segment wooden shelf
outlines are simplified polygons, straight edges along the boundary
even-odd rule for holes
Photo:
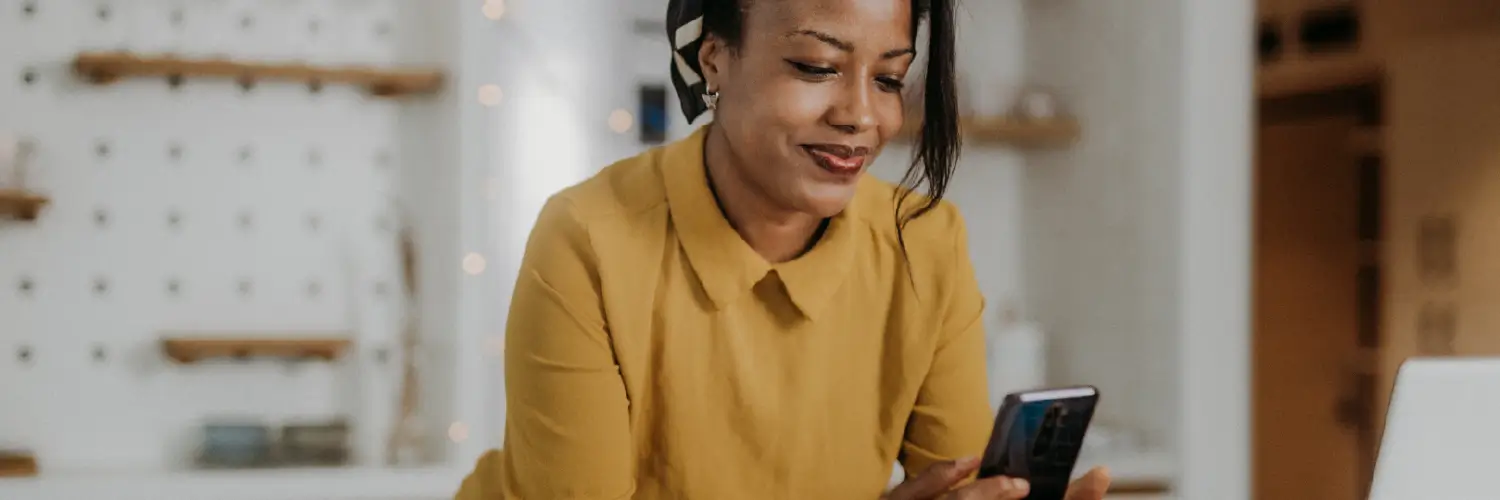
[[[1061,118],[1044,120],[1020,120],[1005,118],[970,118],[962,121],[962,128],[967,139],[979,144],[1005,144],[1025,148],[1047,148],[1068,146],[1076,142],[1081,136],[1081,126],[1074,120]]]
[[[27,221],[38,219],[41,208],[49,202],[48,198],[28,191],[15,189],[6,189],[0,188],[0,219],[11,218]]]
[[[983,145],[1012,147],[1024,149],[1051,149],[1067,147],[1077,142],[1081,136],[1081,126],[1076,120],[1064,118],[1037,120],[1029,120],[1004,117],[967,117],[961,120],[961,129],[968,145]],[[909,128],[903,131],[902,140],[909,143],[914,141],[921,120],[908,118]]]
[[[76,73],[94,84],[104,85],[129,77],[158,77],[177,79],[198,77],[233,79],[243,84],[270,80],[299,82],[315,87],[336,84],[347,84],[366,88],[375,96],[390,97],[437,92],[441,88],[444,77],[440,71],[418,70],[397,70],[362,67],[337,67],[287,63],[263,63],[214,58],[208,59],[183,59],[170,56],[145,56],[122,52],[80,53],[73,62],[73,68]]]
[[[162,341],[164,353],[170,358],[180,363],[193,363],[208,359],[225,358],[229,359],[270,358],[303,359],[310,358],[331,361],[341,356],[352,343],[346,335],[328,335],[288,338],[263,335],[213,336],[166,335]]]
[[[1132,481],[1129,480],[1125,481],[1112,481],[1107,493],[1110,495],[1162,495],[1169,494],[1172,490],[1172,485],[1166,481],[1158,481],[1146,480]]]
[[[1343,88],[1356,87],[1381,83],[1384,77],[1384,67],[1379,60],[1359,54],[1344,54],[1269,63],[1259,66],[1257,73],[1257,95],[1261,98],[1278,98],[1329,91]]]
[[[0,478],[31,477],[38,475],[38,467],[34,457],[28,454],[16,454],[0,452]]]

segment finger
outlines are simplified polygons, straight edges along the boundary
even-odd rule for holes
[[[891,500],[923,500],[935,498],[947,492],[956,484],[976,471],[980,460],[974,456],[955,461],[941,462],[933,465],[916,477],[909,479],[893,489],[887,498]]]
[[[1024,479],[999,476],[980,480],[958,491],[954,496],[959,500],[1020,500],[1026,498],[1029,493],[1029,482]]]
[[[1070,485],[1065,500],[1102,500],[1108,492],[1111,481],[1108,469],[1104,467],[1095,467],[1083,476],[1073,481]]]

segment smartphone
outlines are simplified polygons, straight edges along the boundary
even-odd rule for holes
[[[1026,479],[1030,484],[1029,500],[1063,500],[1086,434],[1099,399],[1098,389],[1089,385],[1012,393],[1006,396],[997,414],[991,436],[981,462],[979,477],[1007,476]]]

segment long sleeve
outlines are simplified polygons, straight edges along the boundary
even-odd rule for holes
[[[980,455],[985,448],[993,422],[988,398],[983,320],[984,300],[975,277],[967,245],[967,232],[962,220],[953,209],[949,220],[950,233],[955,238],[951,260],[945,261],[936,288],[945,292],[939,334],[930,368],[919,391],[907,428],[902,450],[902,462],[909,475],[917,475],[936,462]]]
[[[627,499],[635,489],[627,396],[603,316],[594,256],[586,228],[573,216],[566,201],[555,197],[547,203],[530,238],[512,301],[506,332],[505,357],[507,416],[503,447],[498,465],[502,493],[486,497],[512,500],[559,499]]]

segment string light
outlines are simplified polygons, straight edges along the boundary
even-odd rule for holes
[[[469,427],[463,422],[453,422],[448,429],[448,435],[451,441],[455,443],[460,443],[466,440],[469,436]]]
[[[506,8],[504,0],[486,0],[482,8],[483,15],[490,20],[498,20],[502,18],[506,12]]]
[[[477,253],[470,253],[463,258],[462,266],[465,272],[471,275],[478,275],[484,272],[487,264],[485,258],[481,255]]]
[[[610,128],[617,133],[622,134],[626,133],[631,129],[634,122],[634,117],[629,111],[622,109],[617,109],[611,113],[608,120]]]
[[[479,86],[478,93],[478,100],[483,106],[492,107],[499,105],[503,99],[503,93],[501,89],[498,85],[490,84]]]

